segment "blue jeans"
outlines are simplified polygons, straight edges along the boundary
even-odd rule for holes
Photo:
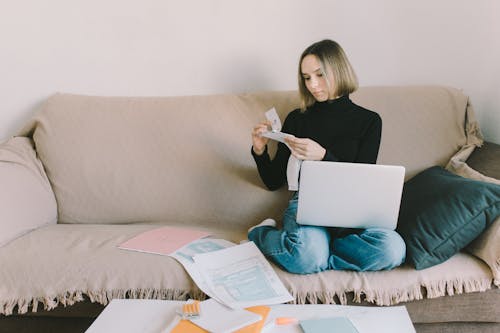
[[[297,224],[296,217],[298,198],[298,192],[291,199],[287,208],[284,213],[282,231],[270,226],[263,226],[255,228],[248,234],[248,239],[254,242],[262,252],[266,256],[291,273],[306,274],[318,272],[330,269],[337,270],[372,271],[391,269],[400,265],[404,262],[406,249],[405,243],[399,234],[392,230],[379,228],[357,229],[335,228],[301,225]]]

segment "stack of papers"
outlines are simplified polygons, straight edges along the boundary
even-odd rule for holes
[[[266,304],[266,305],[286,303],[293,300],[293,298],[278,277],[267,260],[253,242],[249,242],[238,245],[227,246],[229,242],[217,239],[202,239],[193,242],[175,252],[171,256],[177,259],[185,268],[202,291],[219,302],[233,309],[239,309]],[[192,254],[196,250],[203,251],[207,249],[213,249],[213,251],[206,251],[202,253]]]
[[[280,280],[267,260],[253,242],[236,245],[226,240],[207,238],[208,234],[199,230],[171,227],[164,227],[145,232],[119,245],[119,248],[144,252],[154,253],[171,256],[180,262],[200,289],[210,297],[232,309],[241,309],[254,306],[286,303],[293,300],[293,298]]]
[[[211,299],[201,303],[201,315],[198,319],[185,320],[181,320],[170,330],[168,326],[166,333],[200,333],[215,332],[222,333],[226,332],[237,333],[260,333],[270,311],[270,307],[262,306],[251,307],[244,310],[232,310]]]

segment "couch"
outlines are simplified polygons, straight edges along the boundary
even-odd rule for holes
[[[141,232],[165,225],[194,227],[235,242],[245,239],[247,228],[270,216],[279,221],[290,195],[286,188],[273,192],[266,190],[258,175],[250,151],[252,126],[263,119],[263,113],[274,105],[282,119],[300,103],[295,91],[221,95],[161,97],[115,97],[87,96],[59,93],[48,98],[41,108],[18,134],[0,145],[0,200],[2,207],[0,220],[0,332],[83,332],[112,298],[188,299],[205,297],[180,264],[173,258],[118,249],[117,245]],[[444,262],[419,270],[409,263],[390,271],[370,272],[329,271],[307,275],[291,274],[273,266],[297,303],[331,303],[379,306],[405,305],[418,332],[498,332],[500,328],[500,252],[500,223],[498,219],[483,226],[483,231]],[[440,86],[410,86],[406,87],[363,87],[350,96],[354,102],[379,113],[384,121],[378,164],[404,165],[408,181],[429,167],[440,166],[453,173],[492,184],[500,184],[500,145],[483,141],[469,98],[458,89]],[[271,154],[276,147],[270,142]]]

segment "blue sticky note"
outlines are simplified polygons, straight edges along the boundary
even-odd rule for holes
[[[299,323],[305,333],[323,333],[327,332],[344,333],[359,333],[358,331],[352,323],[347,317],[330,317],[328,318],[313,319],[305,320],[301,320]]]

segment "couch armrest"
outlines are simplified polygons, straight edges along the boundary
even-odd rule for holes
[[[31,140],[25,137],[14,137],[0,145],[0,201],[1,205],[0,214],[0,247],[30,231],[45,225],[57,223],[57,207],[55,197],[42,165],[37,156]]]
[[[483,260],[491,268],[494,279],[494,284],[500,287],[500,216],[498,216],[494,222],[477,238],[467,246],[466,251]],[[489,142],[485,142],[480,148],[476,148],[466,161],[467,165],[473,169],[488,177],[500,180],[500,145]]]
[[[486,176],[500,180],[500,145],[493,143],[485,141],[482,147],[475,149],[466,162],[470,167]]]

